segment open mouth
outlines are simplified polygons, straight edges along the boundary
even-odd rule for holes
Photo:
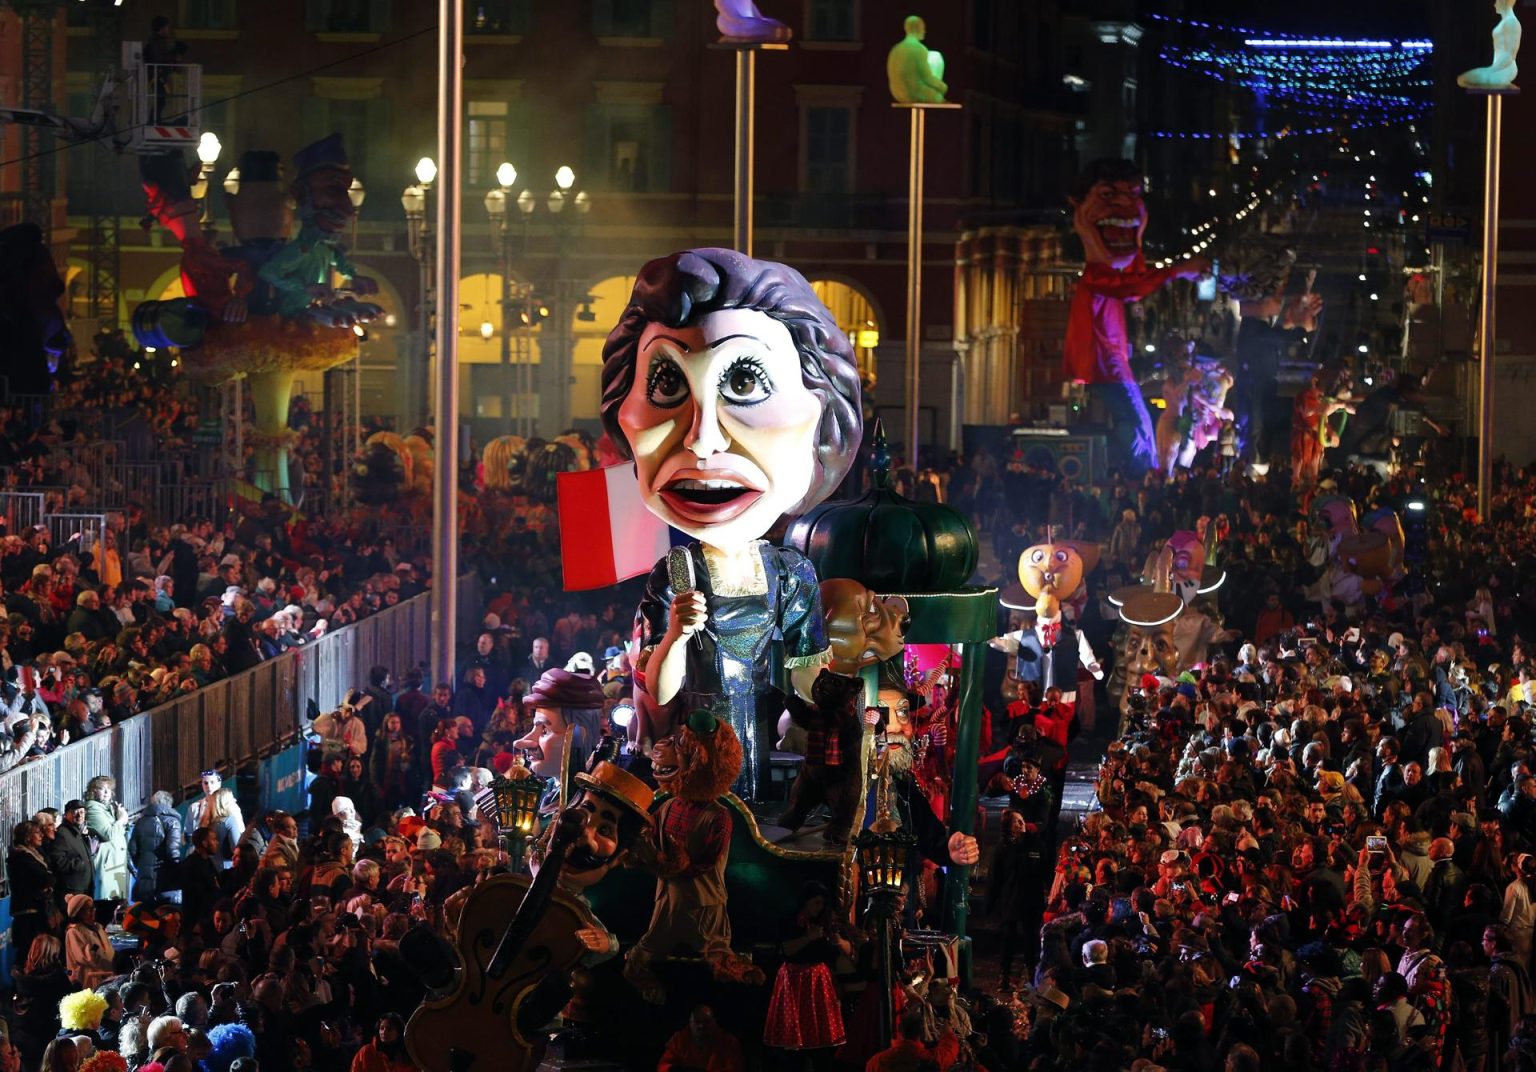
[[[1141,226],[1141,220],[1137,218],[1121,217],[1109,217],[1096,222],[1101,241],[1110,254],[1134,254],[1139,248],[1139,234]]]
[[[653,766],[652,771],[653,776],[658,780],[667,779],[677,775],[680,768],[676,765],[663,765],[661,766]]]
[[[670,481],[660,492],[660,496],[676,514],[685,519],[712,522],[728,521],[749,509],[762,495],[761,491],[729,478],[685,478]]]

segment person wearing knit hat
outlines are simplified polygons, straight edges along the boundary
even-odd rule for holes
[[[429,827],[424,827],[416,836],[416,851],[421,852],[427,852],[439,850],[442,845],[442,840],[439,834]]]
[[[95,988],[103,979],[111,977],[114,952],[104,928],[96,920],[95,901],[87,894],[70,894],[64,899],[69,923],[65,936],[66,968],[71,980],[82,986]]]

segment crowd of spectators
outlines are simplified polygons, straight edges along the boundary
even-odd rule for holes
[[[1042,709],[1013,709],[1010,806],[990,862],[988,898],[1000,931],[1006,993],[1022,1000],[995,1006],[999,1029],[972,1037],[988,1068],[1190,1070],[1536,1069],[1536,993],[1531,983],[1536,867],[1536,778],[1532,767],[1533,674],[1530,541],[1536,478],[1501,464],[1489,518],[1479,519],[1466,481],[1383,480],[1363,471],[1334,472],[1331,486],[1366,504],[1402,509],[1409,521],[1409,576],[1385,597],[1348,605],[1327,598],[1320,532],[1282,489],[1243,475],[1204,474],[1079,497],[1094,535],[1109,542],[1104,564],[1089,582],[1099,597],[1137,567],[1154,542],[1205,517],[1230,519],[1221,559],[1229,578],[1218,599],[1233,637],[1204,665],[1134,681],[1129,715],[1111,735],[1098,775],[1095,809],[1054,845],[1043,837],[1042,744],[1032,724]],[[1109,632],[1095,597],[1083,624]]]

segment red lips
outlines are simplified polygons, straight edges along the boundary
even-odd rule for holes
[[[659,495],[675,515],[682,519],[699,523],[716,524],[732,520],[744,513],[763,495],[762,491],[744,484],[732,474],[717,471],[696,475],[677,475],[660,490]]]

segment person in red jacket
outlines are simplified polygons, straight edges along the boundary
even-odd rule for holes
[[[865,1065],[865,1072],[915,1072],[927,1062],[933,1061],[935,1055],[922,1040],[924,1032],[924,1012],[921,1004],[912,1004],[903,1010],[897,1025],[897,1037],[890,1046],[871,1057]]]
[[[658,1072],[742,1072],[744,1067],[740,1045],[736,1038],[720,1027],[711,1008],[701,1004],[693,1009],[687,1025],[678,1031],[669,1039],[658,1065]]]
[[[410,1072],[417,1067],[406,1053],[403,1038],[403,1021],[397,1013],[387,1013],[379,1019],[373,1038],[355,1054],[351,1067],[351,1072]]]

